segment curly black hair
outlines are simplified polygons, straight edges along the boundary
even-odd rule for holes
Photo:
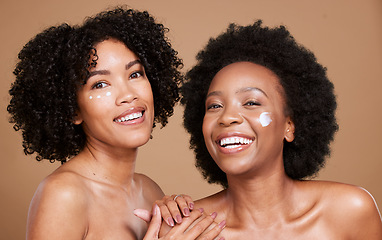
[[[108,39],[115,39],[122,42],[140,58],[152,88],[154,99],[154,114],[155,122],[165,126],[173,112],[174,105],[179,101],[179,86],[183,79],[180,69],[183,63],[165,35],[169,31],[162,24],[156,23],[154,18],[148,12],[118,7],[112,10],[101,12],[93,17],[87,18],[81,26],[71,26],[67,24],[51,27],[38,34],[23,47],[18,56],[19,60],[14,71],[16,78],[9,91],[11,99],[7,109],[11,116],[9,122],[14,124],[14,130],[22,130],[24,153],[29,154],[37,153],[36,160],[48,159],[52,162],[57,161],[63,162],[79,153],[85,145],[86,137],[81,126],[75,125],[73,120],[78,109],[77,100],[77,90],[86,82],[89,75],[89,68],[96,63],[97,57],[94,52],[94,45]]]
[[[330,149],[329,145],[338,129],[335,113],[337,107],[333,84],[327,78],[326,69],[318,63],[313,53],[297,43],[284,25],[272,28],[262,26],[262,20],[257,20],[254,24],[246,26],[239,26],[235,24],[230,24],[227,31],[215,38],[211,38],[205,48],[197,54],[197,64],[186,73],[186,81],[181,90],[182,96],[181,103],[185,106],[184,117],[184,126],[190,134],[190,147],[196,153],[196,165],[201,171],[204,177],[208,182],[221,184],[224,188],[228,187],[226,175],[218,166],[211,157],[205,145],[202,130],[203,119],[205,114],[205,99],[210,84],[216,73],[224,67],[232,63],[246,61],[261,65],[269,69],[277,75],[285,93],[286,112],[291,118],[295,125],[295,138],[293,142],[284,142],[283,157],[286,174],[291,178],[301,180],[305,178],[314,176],[324,165],[326,156],[330,155]]]

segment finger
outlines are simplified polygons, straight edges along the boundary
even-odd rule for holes
[[[144,238],[146,240],[158,239],[160,237],[158,237],[161,225],[161,216],[160,207],[159,209],[158,205],[155,205],[153,209],[153,212],[151,221],[148,227],[148,229]]]
[[[165,205],[167,209],[167,211],[169,211],[170,216],[174,219],[176,223],[181,223],[182,221],[182,215],[179,208],[178,203],[173,200],[173,198],[170,198],[165,201]],[[162,211],[164,209],[164,205],[160,206]],[[173,195],[174,197],[177,195]]]
[[[188,206],[190,210],[193,210],[194,208],[194,203],[191,197],[187,195],[183,194],[182,195],[183,197],[187,203]]]
[[[178,207],[182,212],[183,216],[189,217],[188,216],[190,215],[190,211],[188,203],[184,195],[177,195],[174,197],[174,201],[177,203]],[[190,197],[187,198],[191,199]]]
[[[213,228],[206,233],[204,233],[197,239],[200,240],[206,240],[215,239],[221,232],[225,227],[226,225],[226,221],[224,220],[218,224],[215,224],[215,226],[213,226]],[[215,222],[208,226],[211,227]],[[223,239],[225,238],[221,238],[219,240]]]
[[[135,209],[133,212],[135,216],[139,217],[140,218],[146,222],[147,223],[149,223],[151,221],[152,215],[150,212],[150,211],[143,209]]]
[[[179,224],[174,227],[173,228],[170,232],[173,233],[179,233],[183,234],[187,229],[191,227],[199,221],[202,220],[198,218],[202,217],[203,219],[203,209],[199,209],[191,212],[189,217],[183,219],[183,220],[182,224]]]
[[[200,218],[201,220],[191,227],[186,231],[187,235],[187,239],[194,239],[201,235],[211,224],[215,224],[214,221],[215,217],[216,219],[217,213],[215,212],[207,216],[206,215]],[[215,232],[211,232],[209,235],[205,234],[207,240],[207,237],[212,236],[216,237],[220,232],[214,231]]]
[[[165,204],[163,200],[159,200],[154,203],[159,206],[161,213],[161,215],[163,219],[168,226],[173,227],[175,224],[173,218],[173,217],[170,212],[167,205]]]

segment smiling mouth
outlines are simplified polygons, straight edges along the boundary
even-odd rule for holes
[[[230,137],[226,138],[223,138],[217,141],[217,142],[221,147],[230,149],[232,148],[236,148],[240,147],[244,145],[248,145],[252,143],[253,141],[254,140],[242,137]]]
[[[144,111],[140,112],[137,112],[129,114],[123,117],[112,120],[115,122],[118,122],[119,123],[133,120],[141,118],[143,115]]]

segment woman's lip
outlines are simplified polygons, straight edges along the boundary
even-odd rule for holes
[[[220,144],[217,144],[218,149],[221,153],[226,154],[233,154],[238,153],[245,150],[250,147],[252,143],[244,145],[238,145],[237,147],[233,148],[228,148],[220,146]]]
[[[225,154],[232,154],[240,152],[250,147],[254,140],[254,137],[250,137],[249,135],[241,133],[233,132],[229,132],[231,133],[223,133],[218,135],[215,142],[220,152],[224,153]],[[227,142],[227,144],[224,144],[226,147],[221,146],[221,141]],[[233,144],[232,140],[235,140]],[[236,142],[239,141],[238,143]]]
[[[113,119],[119,119],[128,115],[135,113],[141,112],[145,110],[145,108],[141,107],[133,107],[129,109],[123,112],[123,113]]]
[[[144,121],[145,115],[145,108],[141,107],[134,107],[132,108],[131,108],[121,114],[113,120],[116,123],[126,125],[139,123]],[[138,118],[133,118],[132,116],[136,116]],[[130,119],[131,120],[126,120],[126,119]]]
[[[229,132],[225,133],[222,133],[218,135],[215,139],[216,142],[221,142],[219,141],[225,138],[230,138],[234,137],[243,138],[249,139],[253,141],[254,139],[254,137],[252,137],[246,134],[237,132]]]

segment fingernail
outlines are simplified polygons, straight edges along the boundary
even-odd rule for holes
[[[175,219],[177,223],[181,223],[182,222],[182,218],[179,214],[175,217],[177,218]]]
[[[195,204],[191,203],[190,202],[189,207],[192,211],[194,207],[194,205]]]
[[[221,229],[225,228],[226,224],[226,222],[224,219],[223,221],[219,223],[219,226]]]
[[[183,211],[185,216],[189,216],[190,214],[190,212],[188,208],[184,208],[184,210]]]
[[[217,213],[215,212],[211,213],[210,215],[214,220],[217,216]]]
[[[172,218],[170,216],[167,220],[169,226],[173,227],[174,226],[174,222]]]
[[[155,205],[153,211],[153,212],[154,217],[157,213],[157,211],[158,205]]]
[[[133,213],[135,216],[139,216],[136,214],[138,214],[138,210],[136,208],[134,211],[133,209]]]
[[[199,208],[199,210],[202,214],[204,211],[204,209],[203,208]]]

